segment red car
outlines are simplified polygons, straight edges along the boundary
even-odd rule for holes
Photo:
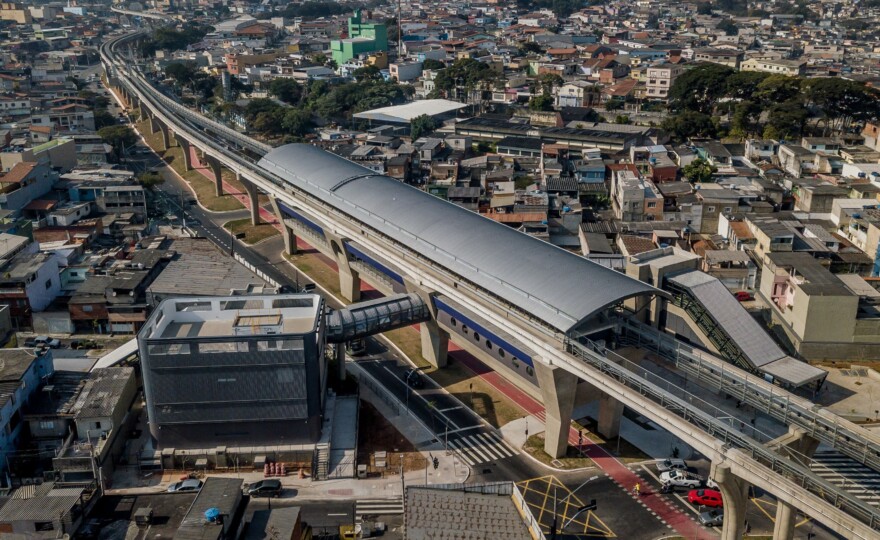
[[[700,506],[715,507],[723,507],[722,495],[719,491],[707,489],[700,489],[698,490],[691,490],[688,494],[688,501],[693,504]]]
[[[741,302],[750,301],[754,299],[754,296],[750,293],[746,291],[740,291],[735,293],[735,295],[734,295],[737,300]]]

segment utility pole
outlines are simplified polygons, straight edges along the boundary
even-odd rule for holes
[[[400,61],[402,54],[402,25],[401,21],[402,5],[402,0],[398,0],[397,7],[397,22],[398,32],[397,49],[397,53],[398,61]]]

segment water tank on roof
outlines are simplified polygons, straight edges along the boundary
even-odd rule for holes
[[[651,165],[655,165],[657,162],[657,158],[653,157],[652,156],[649,160],[649,161]]]
[[[211,522],[215,522],[219,518],[220,514],[219,509],[215,507],[211,507],[204,512],[205,517],[207,521]]]
[[[571,210],[572,209],[568,206],[563,206],[562,210],[564,211],[562,212],[570,212]]]
[[[866,177],[866,173],[862,172],[859,172],[858,174],[858,178],[864,178]]]

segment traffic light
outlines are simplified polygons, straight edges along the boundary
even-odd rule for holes
[[[438,469],[439,465],[439,459],[436,457],[434,457],[433,460],[433,467],[435,470]]]

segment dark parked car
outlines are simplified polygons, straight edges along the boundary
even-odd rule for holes
[[[252,497],[279,497],[283,490],[283,488],[280,480],[276,479],[266,479],[250,485],[247,489],[246,494]]]
[[[95,349],[101,347],[94,340],[90,340],[74,340],[70,342],[70,349]]]
[[[408,385],[412,388],[416,389],[420,389],[424,387],[424,381],[417,369],[409,369],[406,374],[405,379]]]
[[[366,345],[363,339],[356,339],[348,342],[346,349],[347,353],[352,356],[358,356],[362,355],[366,353]]]

